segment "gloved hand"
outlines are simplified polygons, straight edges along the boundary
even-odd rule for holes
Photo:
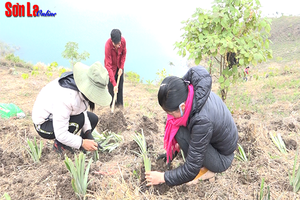
[[[82,130],[80,137],[81,136],[83,139],[87,139],[94,140],[94,136],[93,138],[91,130],[87,130],[84,134]]]
[[[172,155],[172,159],[170,158],[169,157],[169,162],[167,164],[167,169],[171,169],[170,168],[171,163],[176,156],[177,156],[178,152],[179,151],[174,151],[176,152]],[[166,161],[167,163],[167,157],[166,153],[164,154],[160,154],[156,160],[159,161],[157,160],[163,159],[165,163]]]

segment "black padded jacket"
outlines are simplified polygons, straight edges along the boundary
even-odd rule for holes
[[[206,152],[207,146],[210,143],[221,155],[229,155],[233,153],[237,146],[238,134],[236,126],[230,112],[220,97],[211,91],[212,81],[211,76],[205,68],[201,66],[197,66],[192,68],[184,75],[183,79],[189,81],[194,87],[194,95],[192,109],[188,120],[187,127],[191,135],[188,153],[184,165],[170,171],[166,171],[164,177],[167,185],[171,186],[178,185],[191,181],[196,177],[203,165],[204,156]]]

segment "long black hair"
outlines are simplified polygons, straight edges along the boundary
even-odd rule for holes
[[[85,100],[88,101],[89,107],[91,111],[94,111],[95,107],[95,103],[91,101],[82,93],[81,93]]]
[[[161,84],[158,93],[158,101],[160,105],[164,110],[168,112],[172,112],[178,110],[181,103],[186,101],[188,94],[188,83],[186,82],[181,78],[174,76],[169,76],[164,79]]]

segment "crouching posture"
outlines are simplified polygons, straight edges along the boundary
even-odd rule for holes
[[[95,103],[101,106],[108,106],[111,101],[111,97],[107,89],[109,78],[107,70],[98,61],[89,67],[81,63],[75,64],[73,71],[64,73],[58,78],[46,85],[39,93],[33,107],[32,115],[32,119],[36,130],[41,137],[47,139],[54,139],[54,148],[57,152],[62,153],[66,149],[73,151],[73,148],[78,149],[82,148],[88,151],[93,151],[97,149],[97,144],[91,134],[98,122],[98,118],[94,113],[87,111],[88,107],[93,111],[95,107]],[[77,136],[77,134],[81,129],[81,134]]]
[[[146,173],[147,185],[156,185],[164,182],[170,186],[179,185],[185,183],[195,183],[199,180],[203,180],[211,178],[217,173],[227,170],[230,166],[234,157],[234,152],[237,146],[238,134],[236,126],[230,112],[219,96],[211,91],[212,80],[210,75],[204,67],[197,66],[190,69],[182,79],[174,76],[166,77],[161,84],[158,93],[158,100],[161,107],[167,114],[167,119],[164,140],[164,147],[166,151],[165,158],[169,164],[181,148],[183,150],[186,160],[185,164],[173,170],[163,172],[152,171]]]

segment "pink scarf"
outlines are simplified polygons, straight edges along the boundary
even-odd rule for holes
[[[193,85],[190,84],[188,87],[189,93],[188,91],[188,96],[185,105],[185,110],[183,116],[179,118],[175,118],[171,115],[167,114],[167,120],[165,129],[164,144],[164,148],[166,151],[167,159],[167,163],[169,163],[169,157],[172,161],[173,151],[174,153],[173,149],[179,151],[179,149],[175,149],[175,145],[177,142],[175,138],[175,136],[180,126],[186,126],[187,124],[188,117],[189,117],[192,106],[194,93]]]

